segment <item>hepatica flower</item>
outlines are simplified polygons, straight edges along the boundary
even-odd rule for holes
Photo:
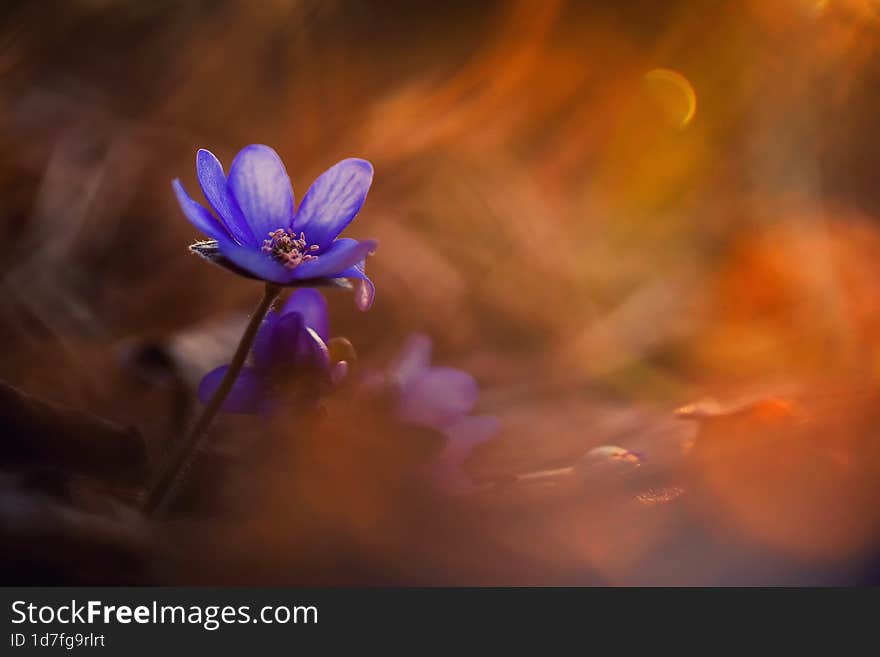
[[[398,420],[404,423],[436,430],[445,434],[447,441],[441,453],[426,466],[426,474],[442,491],[452,494],[466,493],[476,487],[462,467],[474,448],[497,434],[499,427],[497,419],[490,416],[470,416],[479,396],[478,384],[471,375],[456,368],[430,365],[432,346],[430,338],[420,334],[413,334],[406,341],[401,351],[384,373],[384,383],[393,392],[395,413]]]
[[[361,210],[371,184],[374,169],[368,161],[355,158],[346,159],[333,166],[315,180],[296,209],[292,187],[284,165],[276,152],[266,145],[250,145],[241,150],[233,160],[227,177],[219,160],[208,150],[199,150],[197,157],[197,176],[204,195],[217,216],[191,198],[177,178],[172,184],[180,206],[190,222],[210,239],[192,244],[192,251],[241,275],[285,286],[312,287],[319,285],[331,285],[356,288],[356,302],[363,311],[370,308],[375,289],[365,273],[365,258],[377,249],[377,242],[338,237]]]
[[[147,513],[161,513],[172,504],[187,473],[205,441],[207,431],[218,411],[249,413],[271,409],[276,392],[287,380],[297,385],[305,378],[307,385],[299,388],[301,398],[320,394],[324,381],[341,378],[347,366],[339,362],[331,369],[326,340],[327,313],[323,297],[314,290],[294,294],[279,314],[271,309],[283,286],[306,288],[328,285],[356,288],[355,300],[361,311],[370,308],[375,290],[365,271],[365,258],[376,250],[377,242],[339,237],[364,204],[374,173],[369,161],[353,158],[340,161],[314,181],[296,210],[292,187],[283,163],[275,151],[265,145],[249,145],[234,158],[227,178],[219,159],[204,149],[197,154],[197,176],[203,192],[215,214],[189,196],[178,179],[171,183],[183,212],[192,223],[210,239],[193,244],[190,250],[241,275],[265,282],[263,296],[243,333],[229,364],[208,374],[201,383],[199,393],[205,408],[173,453],[163,462],[143,504]],[[324,378],[287,377],[278,374],[289,368],[315,370]]]
[[[345,370],[345,365],[331,369],[329,353],[325,343],[328,338],[329,326],[326,300],[316,289],[296,289],[279,311],[269,311],[257,334],[250,355],[250,363],[242,368],[221,408],[224,412],[249,414],[272,411],[277,405],[280,390],[299,376],[318,376],[326,382],[334,371]],[[202,404],[209,403],[230,365],[224,365],[209,372],[201,381],[198,392]]]

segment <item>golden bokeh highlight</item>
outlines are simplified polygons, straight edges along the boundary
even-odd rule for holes
[[[656,68],[645,74],[644,79],[646,88],[650,96],[672,123],[681,129],[686,128],[695,117],[697,109],[697,98],[695,90],[688,79],[680,73],[670,69]]]

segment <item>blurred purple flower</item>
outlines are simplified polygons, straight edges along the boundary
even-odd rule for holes
[[[461,466],[476,446],[492,438],[500,428],[497,418],[489,416],[470,416],[479,395],[478,385],[470,374],[454,368],[430,365],[432,342],[426,335],[414,334],[408,338],[400,352],[385,372],[384,379],[396,394],[396,414],[398,419],[405,423],[437,430],[446,435],[447,441],[442,452],[426,466],[426,474],[442,491],[452,494],[466,493],[476,486]]]
[[[293,190],[286,170],[278,154],[268,146],[256,144],[243,148],[234,159],[227,179],[220,161],[206,149],[199,150],[197,156],[197,175],[202,191],[219,219],[187,194],[178,178],[171,183],[183,211],[192,224],[211,239],[192,244],[192,251],[241,275],[287,286],[308,287],[327,285],[356,288],[356,301],[360,309],[367,310],[373,302],[374,286],[365,273],[365,258],[377,249],[377,241],[337,238],[360,211],[372,182],[373,168],[367,160],[352,158],[342,160],[316,179],[295,212]]]
[[[270,310],[260,328],[251,351],[251,364],[242,369],[222,407],[225,412],[246,414],[270,411],[274,406],[277,385],[284,383],[288,376],[295,371],[316,371],[325,376],[332,376],[329,353],[325,342],[328,338],[329,326],[326,300],[317,290],[305,288],[295,291],[278,312]],[[224,365],[209,372],[201,381],[198,394],[203,404],[207,404],[219,386],[229,365]]]

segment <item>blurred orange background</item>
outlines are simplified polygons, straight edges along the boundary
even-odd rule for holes
[[[351,233],[381,243],[367,267],[378,288],[374,309],[361,315],[344,292],[330,292],[333,333],[351,338],[366,363],[383,363],[410,330],[425,331],[437,342],[437,360],[472,372],[482,384],[481,411],[500,417],[505,427],[498,439],[480,448],[468,466],[477,479],[496,482],[524,472],[569,465],[592,446],[616,443],[645,453],[653,484],[616,478],[596,491],[554,485],[552,492],[500,486],[465,503],[464,519],[438,501],[435,524],[471,537],[479,525],[481,553],[453,542],[442,559],[406,569],[395,559],[370,561],[368,581],[459,583],[865,583],[877,578],[880,530],[877,386],[880,373],[880,4],[875,0],[780,0],[633,2],[536,1],[423,3],[285,0],[189,2],[72,1],[4,3],[0,27],[0,258],[2,281],[0,376],[23,389],[137,426],[156,441],[170,429],[167,392],[133,383],[118,355],[137,340],[166,341],[250,310],[260,292],[254,283],[210,267],[186,251],[196,233],[182,217],[169,187],[176,176],[194,190],[194,152],[207,147],[226,163],[247,143],[269,143],[286,162],[298,199],[317,174],[345,156],[367,157],[377,170],[371,194]],[[368,502],[390,515],[398,500],[364,495],[365,481],[339,486],[320,508],[369,554],[411,555],[415,539],[368,517]],[[697,419],[674,419],[675,407],[717,401]],[[250,520],[255,534],[280,521],[275,508]],[[222,362],[223,354],[192,354],[194,371]],[[360,579],[325,563],[330,582]],[[219,534],[230,544],[239,536],[234,527]],[[528,558],[492,559],[495,550]]]

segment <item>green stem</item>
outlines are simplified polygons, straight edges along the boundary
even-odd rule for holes
[[[161,515],[174,500],[185,477],[204,445],[208,428],[231,390],[243,367],[262,321],[281,291],[281,286],[266,282],[264,296],[252,316],[220,385],[205,408],[176,451],[167,461],[147,496],[144,507],[146,514]]]

